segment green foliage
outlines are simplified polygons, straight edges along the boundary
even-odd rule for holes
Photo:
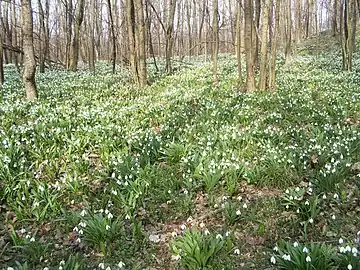
[[[180,258],[180,265],[186,269],[217,269],[216,267],[221,265],[221,257],[227,252],[231,250],[233,246],[232,241],[230,237],[224,238],[220,235],[215,236],[210,234],[207,235],[197,231],[194,230],[185,232],[185,234],[174,241],[171,246],[176,258]]]

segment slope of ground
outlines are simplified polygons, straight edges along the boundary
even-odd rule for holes
[[[353,269],[360,269],[359,256],[355,257],[359,243],[360,219],[359,191],[360,181],[360,76],[360,57],[356,55],[354,73],[341,72],[341,59],[336,54],[328,53],[314,56],[305,55],[294,58],[290,64],[278,70],[278,93],[241,93],[236,90],[236,60],[230,56],[222,56],[220,63],[221,78],[218,88],[212,85],[211,64],[198,61],[193,67],[156,81],[153,85],[141,91],[128,83],[128,73],[123,71],[111,76],[105,66],[99,66],[96,76],[86,72],[70,73],[55,71],[38,76],[41,100],[31,103],[23,101],[23,92],[14,69],[7,67],[8,82],[0,92],[0,188],[2,219],[0,228],[0,266],[22,269],[94,269],[270,269],[282,266],[286,269],[308,269],[310,262],[317,269],[329,269],[328,265],[345,269],[350,263]]]

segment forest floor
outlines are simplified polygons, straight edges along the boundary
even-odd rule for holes
[[[193,59],[187,68],[179,68],[173,76],[161,77],[150,65],[151,86],[140,90],[131,84],[128,72],[120,69],[115,76],[104,63],[98,65],[96,73],[52,71],[37,75],[40,100],[26,103],[17,71],[13,66],[6,66],[6,84],[0,91],[0,269],[103,269],[351,269],[360,269],[360,119],[360,53],[354,55],[354,72],[341,71],[341,54],[335,51],[319,52],[309,42],[286,67],[282,58],[278,60],[277,92],[240,93],[237,89],[236,61],[233,56],[221,55],[219,65],[220,81],[218,87],[213,87],[211,63]]]

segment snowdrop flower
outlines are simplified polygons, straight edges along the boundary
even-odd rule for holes
[[[202,221],[199,226],[201,227],[199,228],[204,228],[205,226],[205,225]]]
[[[351,264],[348,264],[347,268],[348,270],[352,270],[353,268]]]
[[[247,204],[245,203],[244,202],[243,207],[244,209],[248,208]]]
[[[208,229],[207,228],[204,232],[205,235],[209,235],[210,233]]]
[[[302,253],[308,253],[309,251],[307,247],[304,247],[302,251],[304,252]]]
[[[106,230],[109,230],[111,227],[108,225],[106,225]]]
[[[311,257],[309,256],[306,257],[306,262],[311,262]]]
[[[105,267],[104,263],[101,263],[97,266],[101,269],[105,269]]]
[[[172,237],[176,238],[175,237],[177,236],[177,232],[173,232],[171,233]]]
[[[333,197],[333,198],[337,200],[338,198],[339,200],[339,195],[335,193]]]
[[[234,254],[239,255],[240,255],[240,250],[239,249],[235,249],[234,252]]]
[[[237,210],[236,213],[237,216],[241,215],[241,211],[239,210]]]
[[[31,237],[30,242],[35,242],[35,238],[33,237]]]
[[[87,213],[86,210],[82,210],[80,214],[83,218]]]
[[[340,247],[340,253],[346,253],[346,249],[344,247]]]
[[[290,193],[289,189],[286,189],[285,193],[288,194]]]
[[[336,219],[336,216],[333,214],[331,218],[334,220]]]
[[[177,261],[181,259],[181,256],[179,255],[172,255],[171,258],[172,260]]]
[[[81,228],[79,231],[80,236],[81,235],[83,234],[83,230]]]
[[[291,259],[290,255],[287,255],[285,254],[281,257],[286,261],[291,261]]]
[[[118,264],[118,266],[120,269],[124,267],[125,266],[125,262],[124,264],[121,260]]]
[[[59,265],[65,265],[65,261],[63,260],[61,261],[60,261]]]
[[[351,248],[348,244],[348,247],[347,245],[345,249],[347,252],[351,252]]]
[[[309,205],[309,201],[307,200],[305,203],[305,205]]]
[[[242,199],[242,196],[238,196],[237,199],[239,201],[243,200]]]
[[[295,191],[298,192],[300,191],[300,188],[298,187],[296,187]]]
[[[108,215],[108,219],[112,219],[113,217],[113,216],[109,211]]]
[[[356,256],[358,252],[357,248],[355,247],[353,247],[351,252],[352,252],[354,256]]]
[[[341,237],[338,242],[339,242],[340,245],[344,243],[344,241]]]
[[[276,252],[278,252],[278,250],[279,250],[277,246],[276,246],[272,249]]]
[[[310,222],[312,224],[314,221],[311,217],[309,220],[309,224]]]
[[[127,214],[125,217],[126,220],[130,220],[130,216]]]
[[[221,240],[223,239],[223,236],[219,234],[217,234],[216,237],[216,239]]]
[[[226,238],[227,237],[229,236],[231,232],[229,231],[228,230],[225,234]]]
[[[7,267],[7,270],[14,270],[14,268],[12,267]]]
[[[327,197],[325,193],[322,197],[324,199],[328,198]]]
[[[181,230],[186,230],[186,226],[187,225],[183,224],[180,226]]]
[[[273,255],[270,259],[270,261],[272,264],[276,264],[276,260],[274,256]]]
[[[298,242],[294,242],[293,246],[295,247],[295,248],[299,246]]]

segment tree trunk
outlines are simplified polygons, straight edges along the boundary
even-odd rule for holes
[[[285,38],[286,42],[285,47],[285,63],[288,63],[290,60],[292,52],[291,44],[292,42],[292,15],[291,4],[291,0],[287,0],[287,5],[285,6],[286,10],[286,34]]]
[[[213,38],[212,45],[212,51],[213,71],[213,75],[214,85],[218,85],[217,63],[218,62],[219,42],[219,17],[218,4],[218,0],[212,0],[212,4],[213,12],[212,17],[213,15],[212,22],[212,34]]]
[[[241,45],[242,41],[241,34],[242,36],[241,29],[241,22],[242,6],[240,2],[239,2],[237,6],[236,19],[236,52],[237,62],[238,78],[239,86],[242,85],[243,81],[242,74],[242,60],[241,53],[242,55]]]
[[[275,91],[276,89],[276,56],[278,43],[279,39],[280,19],[280,6],[281,0],[276,0],[276,7],[274,8],[275,12],[275,21],[274,26],[272,32],[272,38],[271,49],[269,61],[269,71],[268,86],[271,91]]]
[[[70,60],[71,46],[71,42],[73,33],[72,29],[73,21],[73,7],[72,0],[66,0],[65,3],[65,13],[66,19],[65,17],[66,24],[65,22],[66,36],[66,41],[65,58],[66,68],[69,69],[70,67]]]
[[[81,25],[83,21],[85,0],[79,0],[78,5],[76,12],[75,24],[74,29],[74,35],[71,47],[71,53],[69,70],[72,71],[76,71],[78,67],[79,51],[80,37],[80,33]]]
[[[139,84],[142,88],[143,87],[147,85],[147,80],[146,57],[146,27],[144,19],[144,9],[143,0],[135,0],[134,4],[135,4],[136,13],[137,17],[136,30],[136,38],[137,42],[136,46],[138,55],[138,66]]]
[[[170,12],[169,12],[166,25],[166,34],[165,49],[166,57],[165,55],[166,65],[166,72],[169,74],[173,73],[172,72],[172,62],[171,64],[172,53],[174,40],[173,36],[174,20],[176,8],[176,0],[170,0],[169,3]]]
[[[262,27],[262,33],[261,38],[262,36],[261,45],[261,54],[260,73],[259,90],[264,90],[266,89],[267,69],[266,71],[267,61],[267,55],[268,35],[268,23],[270,0],[264,0],[263,2],[263,6]]]
[[[129,60],[133,78],[135,83],[139,85],[138,67],[137,62],[137,55],[135,45],[135,13],[134,4],[133,0],[126,0],[126,17],[128,33],[129,51]]]
[[[245,41],[246,63],[246,91],[251,91],[249,92],[256,90],[255,83],[254,59],[253,40],[253,5],[252,0],[245,0],[244,12],[245,20],[245,38],[244,43]]]
[[[112,41],[112,58],[111,56],[112,64],[112,73],[115,74],[116,64],[116,42],[117,42],[116,38],[114,21],[112,9],[111,4],[111,0],[108,0],[108,9],[110,22]]]
[[[23,81],[25,88],[26,92],[26,96],[28,100],[33,100],[37,98],[37,93],[35,79],[36,66],[34,50],[33,41],[33,20],[32,15],[31,0],[21,0],[21,20],[23,41],[24,61]]]

